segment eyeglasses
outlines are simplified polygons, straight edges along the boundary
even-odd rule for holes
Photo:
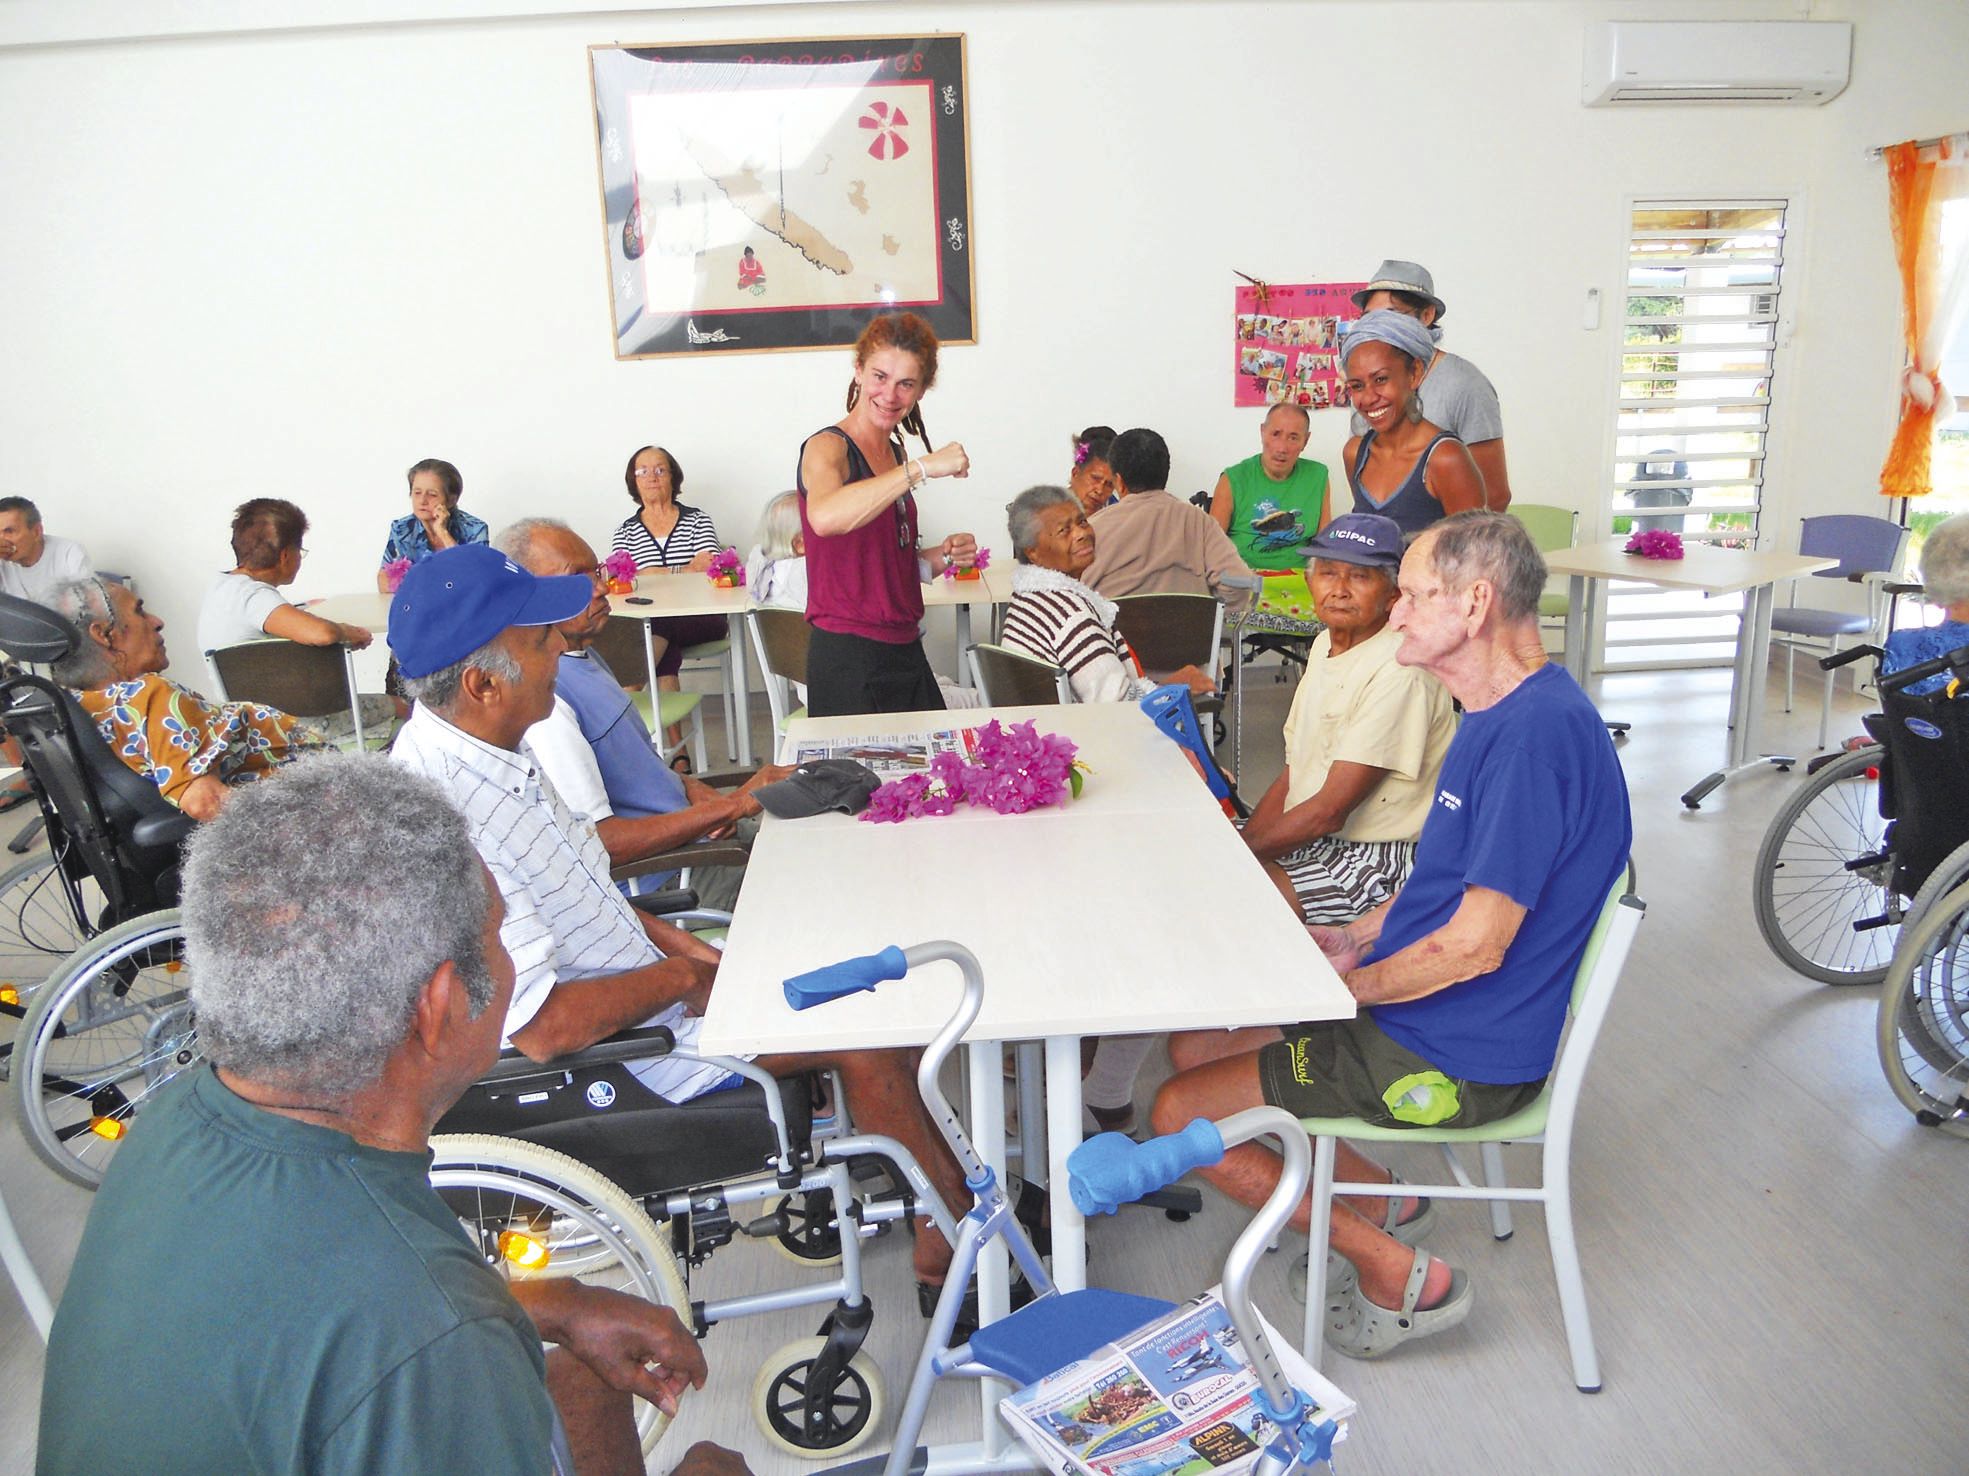
[[[608,573],[605,566],[598,564],[585,571],[597,593],[606,592],[610,582]]]
[[[669,476],[668,467],[658,465],[633,468],[633,475],[638,478],[644,478],[664,476]]]

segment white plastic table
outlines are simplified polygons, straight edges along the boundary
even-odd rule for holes
[[[1569,600],[1565,629],[1565,666],[1583,686],[1587,675],[1588,649],[1604,582],[1617,579],[1655,584],[1667,588],[1693,590],[1712,596],[1743,592],[1746,598],[1740,618],[1731,689],[1728,746],[1725,767],[1706,776],[1682,796],[1682,803],[1695,810],[1703,797],[1740,770],[1766,762],[1794,762],[1785,756],[1758,757],[1758,734],[1762,713],[1762,682],[1768,659],[1775,583],[1837,566],[1836,560],[1789,553],[1725,548],[1689,540],[1682,560],[1649,559],[1623,552],[1624,538],[1546,553],[1548,571],[1569,577]]]
[[[784,1002],[782,980],[820,965],[896,945],[949,937],[977,954],[986,980],[983,1010],[968,1036],[971,1128],[981,1154],[1004,1169],[1002,1044],[1044,1040],[1047,1161],[1056,1283],[1066,1290],[1085,1286],[1085,1223],[1067,1191],[1066,1157],[1081,1140],[1081,1037],[1351,1018],[1355,1003],[1181,754],[1132,703],[797,720],[789,725],[786,750],[806,737],[920,733],[1030,718],[1075,740],[1091,769],[1082,799],[1017,817],[962,806],[953,816],[879,825],[836,815],[762,822],[699,1043],[706,1053],[763,1053],[923,1045],[948,1018],[960,986],[956,968],[941,964],[872,991],[798,1013]],[[988,1320],[1009,1310],[1005,1253],[995,1244],[980,1263],[980,1310]],[[1003,1447],[991,1392],[986,1392],[984,1461],[932,1469],[988,1470]]]

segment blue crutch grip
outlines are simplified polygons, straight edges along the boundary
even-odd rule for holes
[[[1203,738],[1190,689],[1182,683],[1168,683],[1158,687],[1140,700],[1139,707],[1164,734],[1192,753],[1200,765],[1206,784],[1215,798],[1222,800],[1229,796],[1231,789]]]
[[[854,992],[874,989],[880,982],[902,978],[909,968],[902,949],[892,945],[875,954],[848,959],[785,980],[783,986],[785,997],[791,1009],[802,1010]]]
[[[1226,1152],[1222,1137],[1213,1121],[1198,1117],[1177,1133],[1137,1142],[1117,1132],[1101,1133],[1083,1143],[1068,1156],[1070,1190],[1074,1203],[1083,1215],[1114,1214],[1121,1204],[1132,1202],[1179,1179],[1190,1170],[1219,1162]]]

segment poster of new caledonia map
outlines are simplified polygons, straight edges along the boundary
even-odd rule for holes
[[[616,356],[834,347],[852,343],[873,312],[907,308],[926,317],[944,343],[975,341],[964,37],[856,37],[679,46],[596,46],[590,52]]]

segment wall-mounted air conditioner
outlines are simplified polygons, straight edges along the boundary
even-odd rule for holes
[[[1649,103],[1738,102],[1820,105],[1842,92],[1850,79],[1851,22],[1658,22],[1608,21],[1587,26],[1584,59],[1583,100],[1588,107]]]

